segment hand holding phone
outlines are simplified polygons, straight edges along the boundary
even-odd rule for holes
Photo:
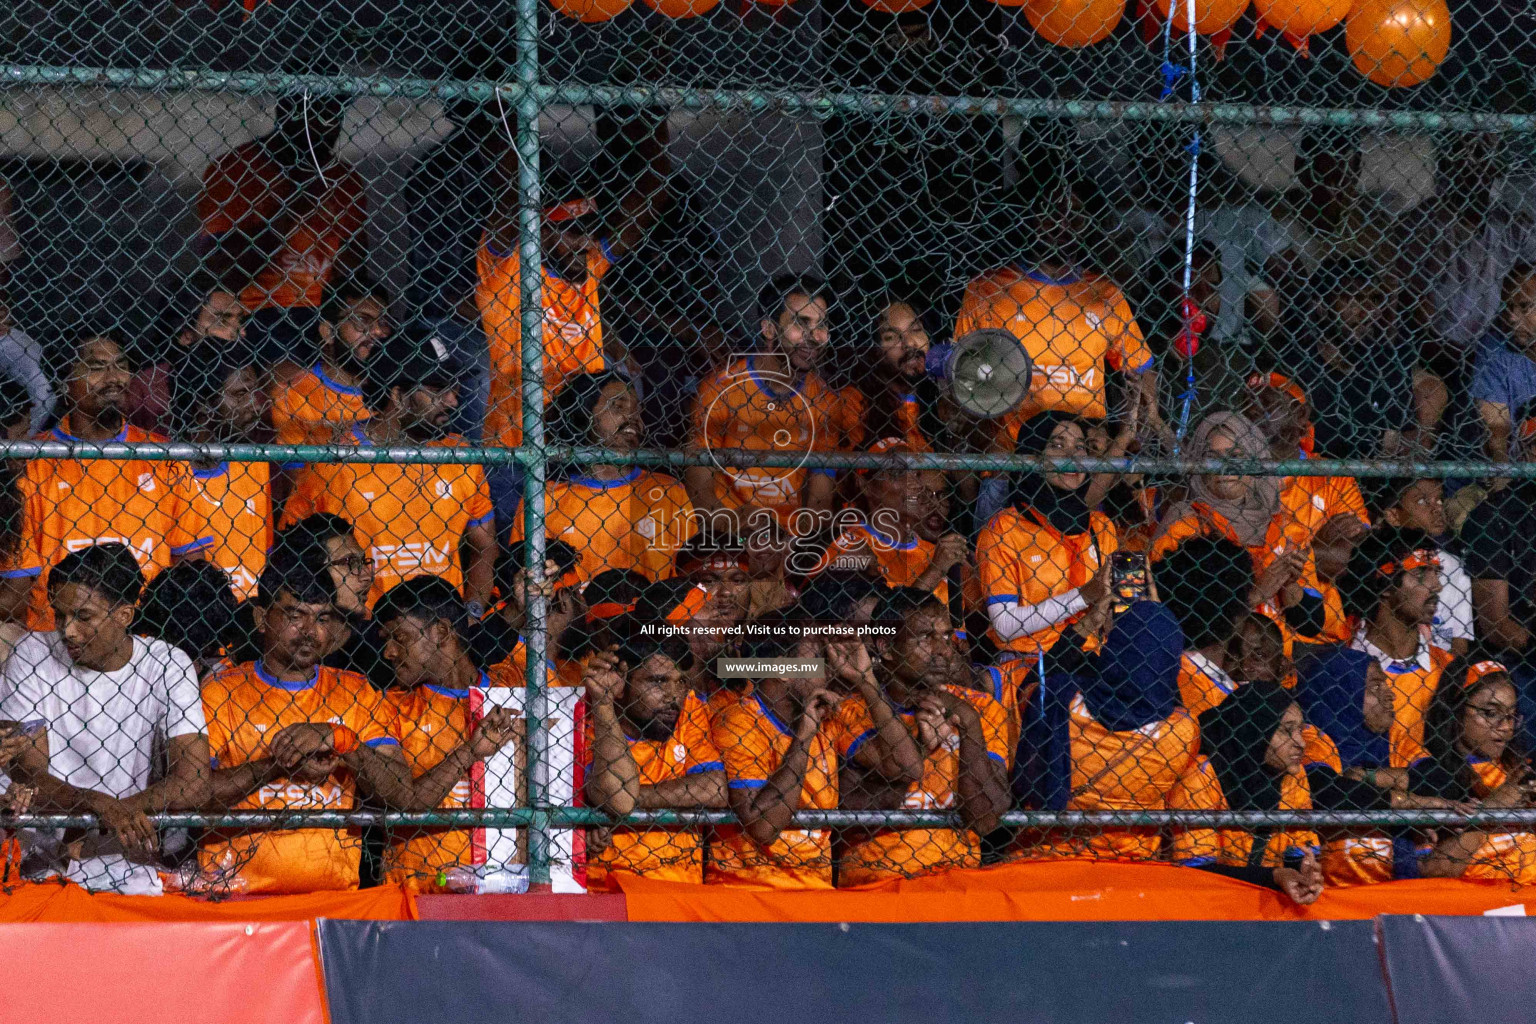
[[[1146,558],[1140,553],[1117,551],[1111,556],[1111,590],[1113,597],[1113,610],[1117,615],[1125,612],[1134,602],[1151,599],[1151,574]]]

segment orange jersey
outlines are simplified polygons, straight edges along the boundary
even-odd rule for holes
[[[28,461],[26,473],[18,482],[25,505],[22,543],[27,552],[17,559],[24,566],[51,567],[65,554],[99,543],[120,542],[132,548],[147,579],[152,578],[178,558],[209,551],[215,544],[207,521],[200,510],[189,468],[183,463],[137,460],[107,460],[39,459]],[[31,595],[29,629],[52,630],[53,615],[47,600],[45,580],[40,578]],[[113,442],[164,442],[166,438],[128,425]],[[62,425],[37,439],[82,443],[65,432]]]
[[[478,250],[476,302],[483,321],[491,358],[491,385],[484,432],[485,442],[516,448],[522,441],[522,379],[520,254],[515,250],[503,255],[487,240]],[[544,398],[547,403],[569,376],[585,371],[597,371],[605,368],[598,284],[613,263],[605,244],[588,252],[586,281],[571,283],[544,267],[542,284]]]
[[[319,665],[307,682],[280,682],[255,661],[210,675],[202,687],[209,742],[216,769],[232,768],[268,756],[268,742],[284,728],[299,723],[338,723],[356,732],[360,742],[375,748],[399,744],[389,732],[390,714],[379,695],[362,675]],[[362,844],[356,829],[306,829],[234,835],[219,833],[199,851],[203,872],[238,881],[245,892],[261,893],[356,889]],[[355,786],[349,771],[341,767],[322,784],[310,784],[284,778],[267,783],[233,805],[232,810],[350,810],[357,805]]]
[[[1498,881],[1523,886],[1536,883],[1536,834],[1529,832],[1488,832],[1461,877],[1470,880]],[[1509,775],[1499,763],[1480,759],[1469,762],[1478,778],[1477,797],[1482,800],[1506,783]]]
[[[1320,864],[1326,886],[1341,887],[1390,881],[1394,879],[1395,850],[1392,837],[1380,831],[1367,829],[1334,835],[1323,844]],[[1303,727],[1304,742],[1303,769],[1326,768],[1340,775],[1344,769],[1335,743],[1330,736],[1309,724]]]
[[[283,525],[291,525],[316,512],[336,513],[353,523],[358,542],[368,551],[375,565],[375,581],[369,596],[370,605],[395,584],[418,574],[436,575],[461,589],[464,581],[459,558],[460,545],[467,530],[492,523],[493,511],[483,466],[459,464],[419,465],[349,463],[309,465],[299,473],[284,510]],[[431,447],[457,447],[466,445],[462,438],[452,437],[429,443]],[[360,427],[351,429],[351,442],[367,447],[373,446]]]
[[[1093,717],[1080,693],[1073,696],[1067,721],[1071,764],[1069,810],[1166,810],[1168,797],[1193,764],[1198,751],[1199,731],[1196,720],[1180,707],[1167,718],[1129,732],[1111,732]],[[1088,856],[1116,859],[1153,859],[1160,855],[1161,841],[1156,830],[1117,829],[1084,836],[1055,835],[1030,852],[1032,856]]]
[[[384,713],[389,716],[391,734],[397,738],[414,778],[432,770],[468,739],[473,727],[470,711],[470,689],[457,690],[428,683],[406,690],[386,690],[382,695]],[[466,830],[431,831],[425,829],[396,832],[386,858],[392,880],[416,891],[438,888],[441,874],[453,867],[472,863],[471,833]],[[445,810],[474,807],[471,780],[467,772],[437,807]],[[486,687],[490,684],[483,672],[477,686]]]
[[[867,404],[862,390],[857,385],[850,385],[838,390],[838,425],[843,449],[857,450],[882,439],[869,436],[866,420]],[[907,444],[920,452],[932,449],[930,444],[920,430],[920,406],[916,395],[912,393],[902,394],[895,419]]]
[[[1419,651],[1412,660],[1399,661],[1387,655],[1364,638],[1363,632],[1356,636],[1350,646],[1373,655],[1381,665],[1393,690],[1394,716],[1389,735],[1391,751],[1391,768],[1405,768],[1425,755],[1424,742],[1425,717],[1429,705],[1439,685],[1441,673],[1454,657],[1451,653],[1430,643],[1427,636],[1421,638]]]
[[[1034,270],[1013,266],[990,271],[969,283],[955,324],[955,339],[981,328],[1005,329],[1021,342],[1034,366],[1029,400],[1001,421],[1001,429],[1010,441],[1017,440],[1019,425],[1040,411],[1061,410],[1099,419],[1106,416],[1105,391],[1106,367],[1138,375],[1151,369],[1155,359],[1125,298],[1111,281],[1097,273],[1054,280]]]
[[[270,463],[225,462],[211,469],[193,469],[191,475],[202,515],[206,518],[214,542],[208,559],[228,573],[237,598],[243,601],[255,595],[257,582],[273,542],[273,510],[270,489]]]
[[[1249,866],[1256,833],[1240,829],[1178,828],[1172,835],[1172,857],[1176,861],[1188,864],[1216,863],[1232,866]],[[1198,811],[1224,811],[1229,809],[1220,781],[1208,759],[1201,755],[1169,794],[1167,807],[1171,810]],[[1286,856],[1321,853],[1317,835],[1311,830],[1292,830],[1272,831],[1257,866],[1276,868],[1284,866]],[[1299,769],[1285,775],[1281,781],[1279,811],[1306,811],[1312,809],[1311,791],[1305,771]]]
[[[1220,705],[1239,685],[1221,668],[1197,651],[1190,650],[1185,652],[1181,659],[1178,681],[1180,704],[1193,716],[1197,718],[1206,710]]]
[[[814,372],[794,382],[782,376],[759,373],[755,355],[732,362],[725,370],[701,382],[693,413],[693,444],[705,451],[743,450],[770,453],[836,451],[839,445],[839,397]],[[726,508],[756,507],[772,511],[786,528],[792,525],[794,511],[802,506],[802,492],[811,473],[835,477],[833,469],[733,468],[715,473],[716,495]]]
[[[1309,546],[1323,525],[1337,515],[1353,515],[1368,526],[1370,521],[1363,497],[1355,480],[1349,477],[1308,476],[1282,478],[1281,512],[1286,528],[1285,536],[1298,546]],[[1312,458],[1303,452],[1298,454],[1303,459]]]
[[[895,537],[888,537],[867,522],[860,522],[840,532],[828,547],[813,574],[829,569],[839,569],[872,572],[879,575],[889,587],[910,586],[928,569],[936,549],[935,544],[918,536],[904,543]],[[984,600],[979,578],[969,571],[962,576],[962,591],[966,607],[978,607]],[[942,601],[947,602],[949,597],[948,579],[941,576],[932,592]]]
[[[1097,512],[1091,513],[1092,534],[1064,536],[1033,511],[1010,508],[1000,512],[982,529],[977,542],[977,562],[988,605],[1008,602],[1030,606],[1086,584],[1118,548],[1117,530],[1109,518]],[[1028,654],[1052,648],[1064,629],[1079,616],[1073,617],[1029,635],[1005,641],[993,631],[993,639],[1002,650]]]
[[[739,827],[717,828],[705,874],[705,882],[782,889],[832,888],[832,834],[830,830],[786,828],[766,849],[755,842]],[[759,694],[752,693],[722,708],[712,721],[711,737],[722,755],[729,789],[762,789],[779,766],[792,741],[793,729],[769,708]],[[840,731],[835,716],[830,716],[809,743],[807,764],[798,803],[798,810],[829,810],[837,808],[839,797],[837,755]]]
[[[520,635],[510,654],[487,670],[490,686],[518,688],[527,686],[527,643]],[[546,658],[546,685],[551,687],[582,685],[580,673],[573,677],[564,672],[554,661]]]
[[[588,888],[605,888],[610,871],[620,870],[664,880],[703,883],[704,841],[697,829],[618,829],[613,830],[605,849],[588,860]],[[630,739],[628,748],[638,768],[640,786],[652,786],[711,771],[724,771],[723,759],[712,738],[706,706],[696,695],[689,693],[671,735],[664,741]],[[590,753],[594,747],[591,719],[588,715],[586,750]]]
[[[371,414],[364,405],[360,389],[339,383],[326,374],[321,364],[316,363],[311,369],[276,389],[272,397],[271,416],[278,444],[331,444],[338,433],[348,430],[355,423],[368,419]],[[285,464],[284,469],[301,469],[305,463]]]
[[[366,188],[350,164],[334,160],[326,167],[320,197],[312,203],[301,196],[291,176],[266,153],[263,143],[257,139],[216,158],[205,171],[197,208],[203,235],[216,237],[235,229],[256,238],[270,229],[282,236],[272,260],[240,295],[243,306],[252,311],[268,307],[319,307],[337,257],[349,243],[363,235],[367,218]]]
[[[847,886],[893,877],[910,877],[949,867],[980,867],[980,841],[974,832],[949,829],[882,830],[849,845],[839,861],[839,883]],[[960,776],[960,735],[946,725],[935,746],[925,753],[922,779],[910,785],[901,806],[905,810],[949,810],[958,805],[957,787]],[[1013,752],[1008,743],[1008,715],[1002,704],[987,694],[968,688],[948,685],[944,688],[974,706],[980,715],[987,756],[1006,772]],[[834,712],[838,721],[839,755],[846,760],[877,732],[862,695],[845,699]],[[914,709],[894,708],[914,738],[919,736]]]
[[[674,576],[673,556],[697,532],[698,524],[685,488],[675,478],[636,467],[618,480],[603,481],[583,476],[549,484],[546,490],[546,530],[549,537],[567,541],[580,552],[575,572],[582,585],[606,569],[635,570],[654,582]],[[513,542],[523,539],[523,505],[520,501],[509,536]]]
[[[1011,761],[1017,748],[1022,725],[1022,710],[1034,693],[1039,681],[1039,661],[1031,658],[1016,658],[994,666],[973,666],[973,680],[984,685],[987,693],[1005,709],[1008,722],[1007,747]]]

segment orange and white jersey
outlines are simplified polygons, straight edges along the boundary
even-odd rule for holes
[[[482,318],[491,357],[491,383],[484,434],[487,443],[516,448],[522,440],[522,381],[520,256],[515,248],[503,254],[487,239],[478,250],[476,303]],[[569,377],[585,371],[597,371],[605,368],[598,284],[614,262],[604,244],[588,252],[586,280],[580,283],[567,281],[546,267],[542,269],[544,398],[547,403]]]
[[[968,284],[953,334],[957,339],[979,328],[1005,329],[1020,341],[1034,364],[1030,399],[1002,420],[1001,428],[1010,441],[1016,439],[1020,425],[1038,412],[1056,410],[1097,418],[1106,417],[1105,388],[1106,368],[1141,374],[1151,369],[1155,359],[1120,288],[1098,273],[1054,279],[1032,269],[1012,265],[985,273]]]
[[[1426,628],[1415,656],[1406,660],[1394,659],[1367,640],[1362,629],[1349,644],[1353,648],[1370,654],[1382,667],[1393,690],[1394,718],[1389,732],[1391,767],[1405,768],[1425,755],[1424,739],[1425,719],[1429,705],[1439,686],[1443,669],[1454,659],[1451,653],[1430,643]]]
[[[259,661],[219,671],[201,684],[210,747],[216,769],[235,767],[268,756],[268,744],[286,727],[300,723],[327,723],[352,729],[360,743],[376,748],[399,744],[389,730],[392,717],[377,691],[359,674],[318,665],[308,680],[284,683],[266,670]],[[235,881],[247,892],[297,892],[346,889],[357,887],[362,843],[355,829],[306,829],[294,831],[241,834],[218,833],[199,851],[203,872]],[[233,810],[348,810],[356,806],[355,782],[347,769],[341,768],[319,784],[279,777],[232,805]]]
[[[365,231],[367,216],[366,187],[351,165],[333,158],[321,181],[324,190],[315,201],[302,203],[294,179],[267,152],[263,143],[256,139],[213,160],[203,175],[203,190],[196,204],[203,235],[216,237],[235,229],[254,236],[282,223],[286,225],[281,242],[271,261],[240,294],[242,304],[251,311],[269,307],[320,307],[326,283],[342,250]],[[306,211],[299,215],[290,215],[301,207]]]
[[[209,469],[193,469],[191,475],[201,514],[206,518],[214,543],[207,557],[228,574],[237,598],[243,601],[255,595],[257,582],[273,542],[273,510],[270,488],[270,463],[226,462]]]
[[[796,380],[761,372],[753,355],[733,361],[724,371],[702,381],[695,403],[693,419],[693,445],[703,451],[741,450],[777,454],[838,450],[838,395],[814,372]],[[836,477],[836,470],[756,467],[733,467],[715,472],[716,495],[726,508],[760,508],[772,512],[783,527],[794,529],[794,512],[802,506],[802,493],[810,474]]]
[[[146,577],[150,579],[177,559],[208,551],[215,545],[207,520],[200,510],[189,468],[183,463],[135,459],[119,460],[32,459],[23,475],[18,482],[25,505],[22,543],[27,553],[17,560],[23,565],[44,567],[31,596],[28,627],[42,632],[54,628],[45,585],[46,570],[64,555],[99,543],[118,542],[133,550]],[[124,427],[112,443],[166,441],[164,437],[130,425]],[[60,426],[36,439],[83,443]]]
[[[620,478],[606,481],[579,475],[549,485],[546,490],[546,535],[569,542],[580,554],[575,573],[582,584],[608,569],[633,570],[654,581],[674,576],[673,555],[697,532],[698,526],[686,489],[675,478],[636,467]],[[523,506],[520,502],[509,536],[513,543],[523,538]]]
[[[463,464],[422,465],[341,463],[308,465],[298,474],[281,521],[287,527],[316,512],[335,513],[353,523],[356,537],[374,561],[375,581],[369,596],[370,605],[394,585],[416,575],[437,575],[459,589],[464,583],[458,550],[467,530],[491,523],[494,513],[483,466]],[[372,445],[359,426],[350,431],[350,442],[367,447]],[[459,447],[467,443],[455,436],[431,442],[430,447]]]
[[[322,364],[316,363],[311,369],[275,389],[271,404],[271,416],[278,444],[328,444],[355,424],[369,418],[371,414],[364,405],[360,388],[339,383],[326,373]],[[284,464],[284,469],[301,469],[304,463]]]
[[[1091,531],[1080,535],[1064,535],[1032,509],[1007,508],[997,514],[980,532],[977,543],[977,562],[987,604],[1011,603],[1030,606],[1085,585],[1100,568],[1118,549],[1118,536],[1113,522],[1099,512],[1091,513]],[[1050,649],[1075,617],[1028,635],[1005,641],[993,631],[993,639],[1001,649],[1026,654]]]
[[[1255,832],[1241,829],[1177,828],[1172,835],[1172,856],[1175,861],[1193,865],[1209,863],[1237,866],[1249,865],[1255,839]],[[1230,809],[1215,770],[1207,758],[1200,756],[1168,795],[1167,805],[1170,810],[1199,811],[1224,811]],[[1316,832],[1304,829],[1288,829],[1271,832],[1260,856],[1260,866],[1274,868],[1283,867],[1287,855],[1320,854],[1321,848]],[[1310,786],[1305,771],[1299,769],[1285,774],[1280,783],[1279,811],[1307,811],[1313,809]]]

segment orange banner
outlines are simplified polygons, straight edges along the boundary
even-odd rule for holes
[[[1536,889],[1518,889],[1507,885],[1446,880],[1418,880],[1327,891],[1313,907],[1298,908],[1273,891],[1193,869],[1161,864],[1054,861],[1003,865],[834,891],[801,892],[745,889],[653,881],[629,875],[618,875],[631,921],[748,921],[855,922],[1160,920],[1316,920],[1369,918],[1379,914],[1467,915],[1536,902]]]
[[[90,893],[73,884],[47,883],[26,883],[0,888],[0,923],[37,922],[204,922],[310,921],[322,917],[379,920],[414,920],[417,916],[413,898],[396,885],[356,891],[242,898],[213,902],[177,895],[153,896],[125,896],[102,893]]]
[[[54,924],[0,924],[0,961],[5,964],[4,992],[0,996],[0,1019],[31,1024],[80,1024],[85,1021],[111,1021],[115,1024],[162,1024],[167,1021],[204,1021],[222,1024],[326,1024],[321,982],[311,943],[311,925],[303,921],[272,921],[256,923]]]

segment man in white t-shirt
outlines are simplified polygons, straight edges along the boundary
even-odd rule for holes
[[[198,678],[189,656],[161,641],[134,636],[129,632],[144,579],[132,551],[120,543],[98,544],[66,555],[49,573],[47,588],[58,631],[30,634],[17,645],[0,678],[0,715],[8,732],[26,732],[32,739],[9,769],[14,781],[35,789],[34,812],[96,815],[103,828],[65,834],[57,869],[88,889],[153,895],[162,892],[158,871],[159,837],[147,813],[204,807],[210,797],[210,754]],[[167,766],[162,778],[150,785],[155,751],[164,750]],[[47,837],[28,837],[47,845]]]

